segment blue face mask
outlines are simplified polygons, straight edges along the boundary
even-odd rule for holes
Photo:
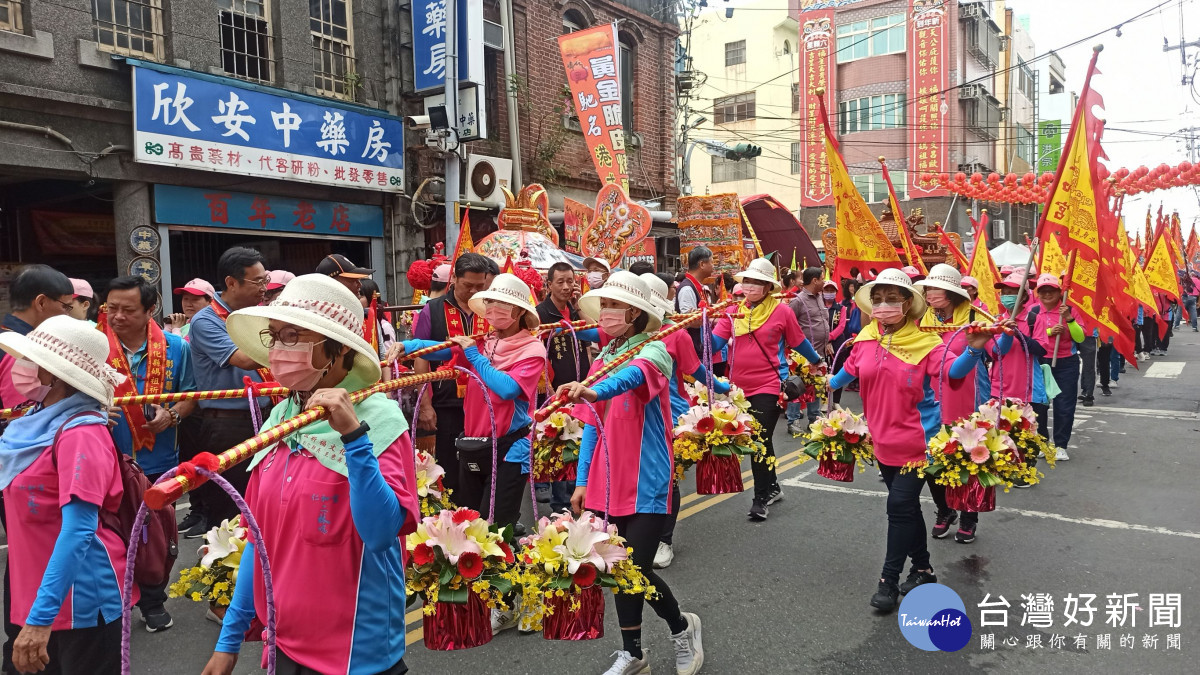
[[[1000,295],[1000,301],[1003,306],[1011,312],[1015,307],[1017,296],[1015,295]]]

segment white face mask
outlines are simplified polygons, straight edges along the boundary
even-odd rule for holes
[[[605,281],[603,273],[599,272],[588,272],[585,277],[589,286],[593,289],[601,287]]]

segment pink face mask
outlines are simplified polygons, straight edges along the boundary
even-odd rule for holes
[[[599,320],[600,328],[611,337],[618,337],[625,334],[629,329],[631,325],[625,318],[627,309],[601,309]]]
[[[13,385],[17,392],[28,400],[41,403],[52,387],[42,383],[39,376],[40,368],[36,363],[26,359],[16,359],[11,371],[11,378]]]
[[[765,287],[752,283],[750,284],[745,284],[743,288],[746,299],[752,302],[757,302],[763,299],[766,293]]]
[[[894,323],[903,316],[903,303],[884,303],[873,304],[872,308],[871,317],[877,320],[881,323],[889,325]]]
[[[940,289],[931,289],[926,290],[925,298],[929,305],[936,309],[945,309],[950,307],[950,302],[945,291]]]
[[[269,350],[269,364],[271,372],[279,383],[293,391],[311,391],[328,370],[312,367],[312,354],[314,346],[319,343],[300,342],[294,345],[289,346],[278,343]]]
[[[505,330],[511,327],[516,320],[511,316],[512,306],[505,304],[492,303],[485,306],[484,316],[489,324],[499,330]]]

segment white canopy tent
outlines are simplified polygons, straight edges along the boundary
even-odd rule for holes
[[[1009,265],[1023,267],[1027,265],[1031,256],[1031,251],[1028,247],[1008,241],[1006,241],[989,250],[996,267]]]

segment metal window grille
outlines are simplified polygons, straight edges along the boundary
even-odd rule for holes
[[[162,13],[160,0],[92,0],[95,40],[101,49],[119,54],[158,59],[162,58],[163,44]]]
[[[755,91],[719,98],[714,101],[714,123],[719,124],[744,120],[753,119],[756,115],[756,108]]]
[[[349,21],[351,12],[349,0],[310,0],[310,23],[314,52],[314,80],[316,89],[323,94],[351,100],[356,97],[356,90],[359,85],[354,66],[353,39]]]
[[[797,174],[801,173],[802,167],[802,160],[801,143],[797,142],[792,142],[790,145],[791,154],[790,163],[790,174]]]
[[[241,78],[267,83],[273,82],[273,64],[271,39],[266,0],[218,0],[220,35],[220,50],[224,72]]]
[[[24,34],[23,21],[23,13],[22,0],[0,0],[0,30]]]
[[[799,83],[792,83],[791,86],[792,108],[792,113],[798,113],[800,110],[800,104],[801,100]]]
[[[746,63],[746,40],[742,40],[734,42],[725,43],[725,66],[731,66]]]

